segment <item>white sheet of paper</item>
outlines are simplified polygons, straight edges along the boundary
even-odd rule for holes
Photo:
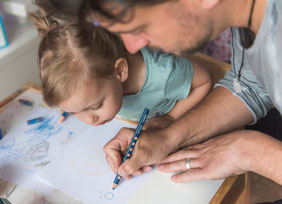
[[[12,183],[21,185],[35,190],[41,192],[47,193],[54,189],[40,178],[36,176],[38,170],[42,169],[56,157],[61,154],[66,146],[70,144],[77,137],[73,130],[74,130],[79,134],[84,131],[89,126],[72,117],[68,118],[65,123],[61,124],[57,123],[60,117],[59,111],[53,109],[33,106],[36,108],[23,107],[16,99],[10,103],[0,115],[0,120],[1,128],[5,134],[4,138],[0,141],[0,178],[8,181]],[[27,125],[27,120],[38,117],[46,117],[43,122],[31,125]],[[19,98],[28,98],[29,93],[22,94]],[[42,101],[39,97],[38,101]]]
[[[129,180],[122,180],[119,185],[115,190],[111,190],[115,176],[108,165],[105,159],[105,155],[103,151],[103,146],[119,131],[121,127],[136,127],[134,126],[116,119],[112,121],[102,126],[94,127],[89,128],[86,132],[79,136],[73,144],[67,148],[62,157],[54,160],[45,168],[39,173],[41,177],[49,182],[57,188],[65,192],[70,194],[84,202],[90,204],[97,203],[101,204],[106,203],[126,203],[145,180],[148,174],[132,178]]]

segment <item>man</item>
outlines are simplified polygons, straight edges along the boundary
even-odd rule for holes
[[[164,118],[157,118],[148,129],[142,132],[138,143],[132,158],[121,165],[122,155],[127,148],[134,130],[123,129],[104,147],[109,165],[122,176],[138,175],[145,171],[151,170],[151,165],[158,163],[158,170],[165,172],[182,172],[170,177],[175,182],[183,182],[200,179],[219,179],[249,171],[253,171],[269,178],[282,185],[282,142],[260,132],[247,130],[233,131],[250,123],[255,123],[258,119],[266,115],[272,104],[282,113],[282,93],[280,89],[282,85],[282,42],[281,38],[282,28],[282,2],[278,0],[181,0],[170,1],[154,0],[116,1],[90,0],[78,3],[79,6],[68,7],[68,12],[74,8],[91,8],[91,14],[105,27],[111,31],[120,33],[129,52],[135,53],[141,48],[148,45],[153,47],[157,47],[169,52],[186,54],[194,52],[207,42],[211,40],[228,27],[244,27],[250,29],[243,29],[233,28],[233,48],[232,69],[200,105],[177,121],[172,122]],[[62,13],[62,6],[57,6]]]

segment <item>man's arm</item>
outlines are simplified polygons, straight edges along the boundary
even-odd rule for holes
[[[240,99],[232,94],[230,91],[222,87],[217,87],[208,95],[202,103],[188,113],[186,114],[177,121],[167,128],[167,133],[173,136],[171,138],[174,142],[175,141],[174,145],[175,147],[174,151],[182,147],[202,142],[214,136],[229,132],[245,126],[253,121],[253,117],[250,111]],[[178,135],[175,138],[174,135]],[[171,139],[168,136],[168,140]]]

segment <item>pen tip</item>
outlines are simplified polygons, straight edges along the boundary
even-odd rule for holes
[[[117,186],[117,184],[114,183],[113,186],[113,191]]]

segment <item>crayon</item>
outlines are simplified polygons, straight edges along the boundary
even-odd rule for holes
[[[69,113],[64,111],[61,116],[59,120],[59,123],[63,123],[66,118],[69,114]]]
[[[27,124],[30,125],[41,122],[45,119],[43,117],[39,117],[39,118],[32,119],[27,121]]]
[[[33,106],[33,103],[27,100],[23,99],[19,99],[19,102],[27,106],[31,106],[29,107]]]

